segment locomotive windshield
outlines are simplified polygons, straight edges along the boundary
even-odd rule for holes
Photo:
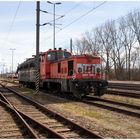
[[[47,53],[49,54],[47,55],[48,57],[47,56],[48,61],[53,61],[62,59],[67,58],[68,58],[72,55],[68,52],[62,51],[52,51]]]
[[[48,52],[48,61],[51,61],[56,60],[56,52]]]

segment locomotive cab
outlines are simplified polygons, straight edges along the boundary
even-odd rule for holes
[[[51,63],[56,62],[56,61],[65,59],[70,57],[71,55],[71,53],[66,51],[67,50],[62,50],[60,47],[59,50],[54,49],[54,50],[49,49],[47,52],[41,53],[40,54],[40,82],[42,87],[44,82],[45,86],[46,86],[46,83],[47,79],[51,79],[52,78],[51,75],[51,71],[52,73],[51,68]],[[53,73],[55,71],[57,71],[53,69]]]

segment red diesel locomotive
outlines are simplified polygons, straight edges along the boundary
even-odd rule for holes
[[[40,87],[42,87],[46,89],[53,89],[66,92],[73,93],[73,95],[79,98],[80,98],[91,93],[95,95],[96,96],[100,96],[104,94],[106,90],[108,85],[107,81],[103,79],[103,75],[101,69],[101,60],[99,56],[95,55],[85,55],[87,54],[79,55],[73,55],[69,52],[60,48],[57,50],[51,50],[51,49],[46,52],[40,53]],[[35,62],[35,57],[33,58],[27,59],[27,60],[18,66],[18,74],[19,82],[22,84],[29,86],[35,85],[36,78],[35,77],[36,73]]]

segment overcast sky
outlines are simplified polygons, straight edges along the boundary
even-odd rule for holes
[[[10,71],[12,60],[12,52],[9,48],[15,48],[14,55],[14,70],[16,70],[17,65],[22,62],[27,58],[31,57],[35,52],[35,45],[36,13],[35,8],[36,10],[36,2],[34,1],[31,2],[27,1],[16,2],[12,1],[0,1],[0,74],[3,68],[3,64],[5,65],[4,67],[5,71]],[[112,2],[107,1],[101,6],[81,18],[80,17],[86,13],[99,5],[103,3],[103,1],[96,1],[98,2],[92,1],[87,2],[85,1],[61,1],[61,5],[56,5],[56,15],[65,15],[64,17],[56,21],[57,24],[63,24],[57,26],[63,30],[56,28],[56,47],[68,48],[69,48],[69,41],[71,37],[74,40],[80,37],[84,32],[89,31],[93,28],[99,26],[103,24],[108,20],[114,20],[122,16],[125,16],[127,13],[136,9],[140,9],[140,1],[132,2],[131,1],[127,2],[112,1]],[[50,48],[53,48],[53,27],[49,25],[41,26],[40,37],[40,51],[46,51]],[[41,12],[41,19],[40,24],[44,23],[49,22],[53,19],[53,15],[50,13],[53,13],[53,6],[45,1],[41,1],[41,9],[50,12],[47,14]],[[76,22],[72,23],[76,18],[79,18]],[[73,23],[70,25],[68,24]]]

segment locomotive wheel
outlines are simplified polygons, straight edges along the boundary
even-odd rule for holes
[[[83,94],[81,94],[79,90],[79,93],[78,91],[74,91],[73,93],[74,97],[78,98],[79,99],[83,99],[81,98],[85,95]]]
[[[74,98],[75,97],[79,99],[83,99],[81,98],[85,96],[85,95],[89,95],[89,91],[85,90],[76,89],[74,90],[73,91]]]

